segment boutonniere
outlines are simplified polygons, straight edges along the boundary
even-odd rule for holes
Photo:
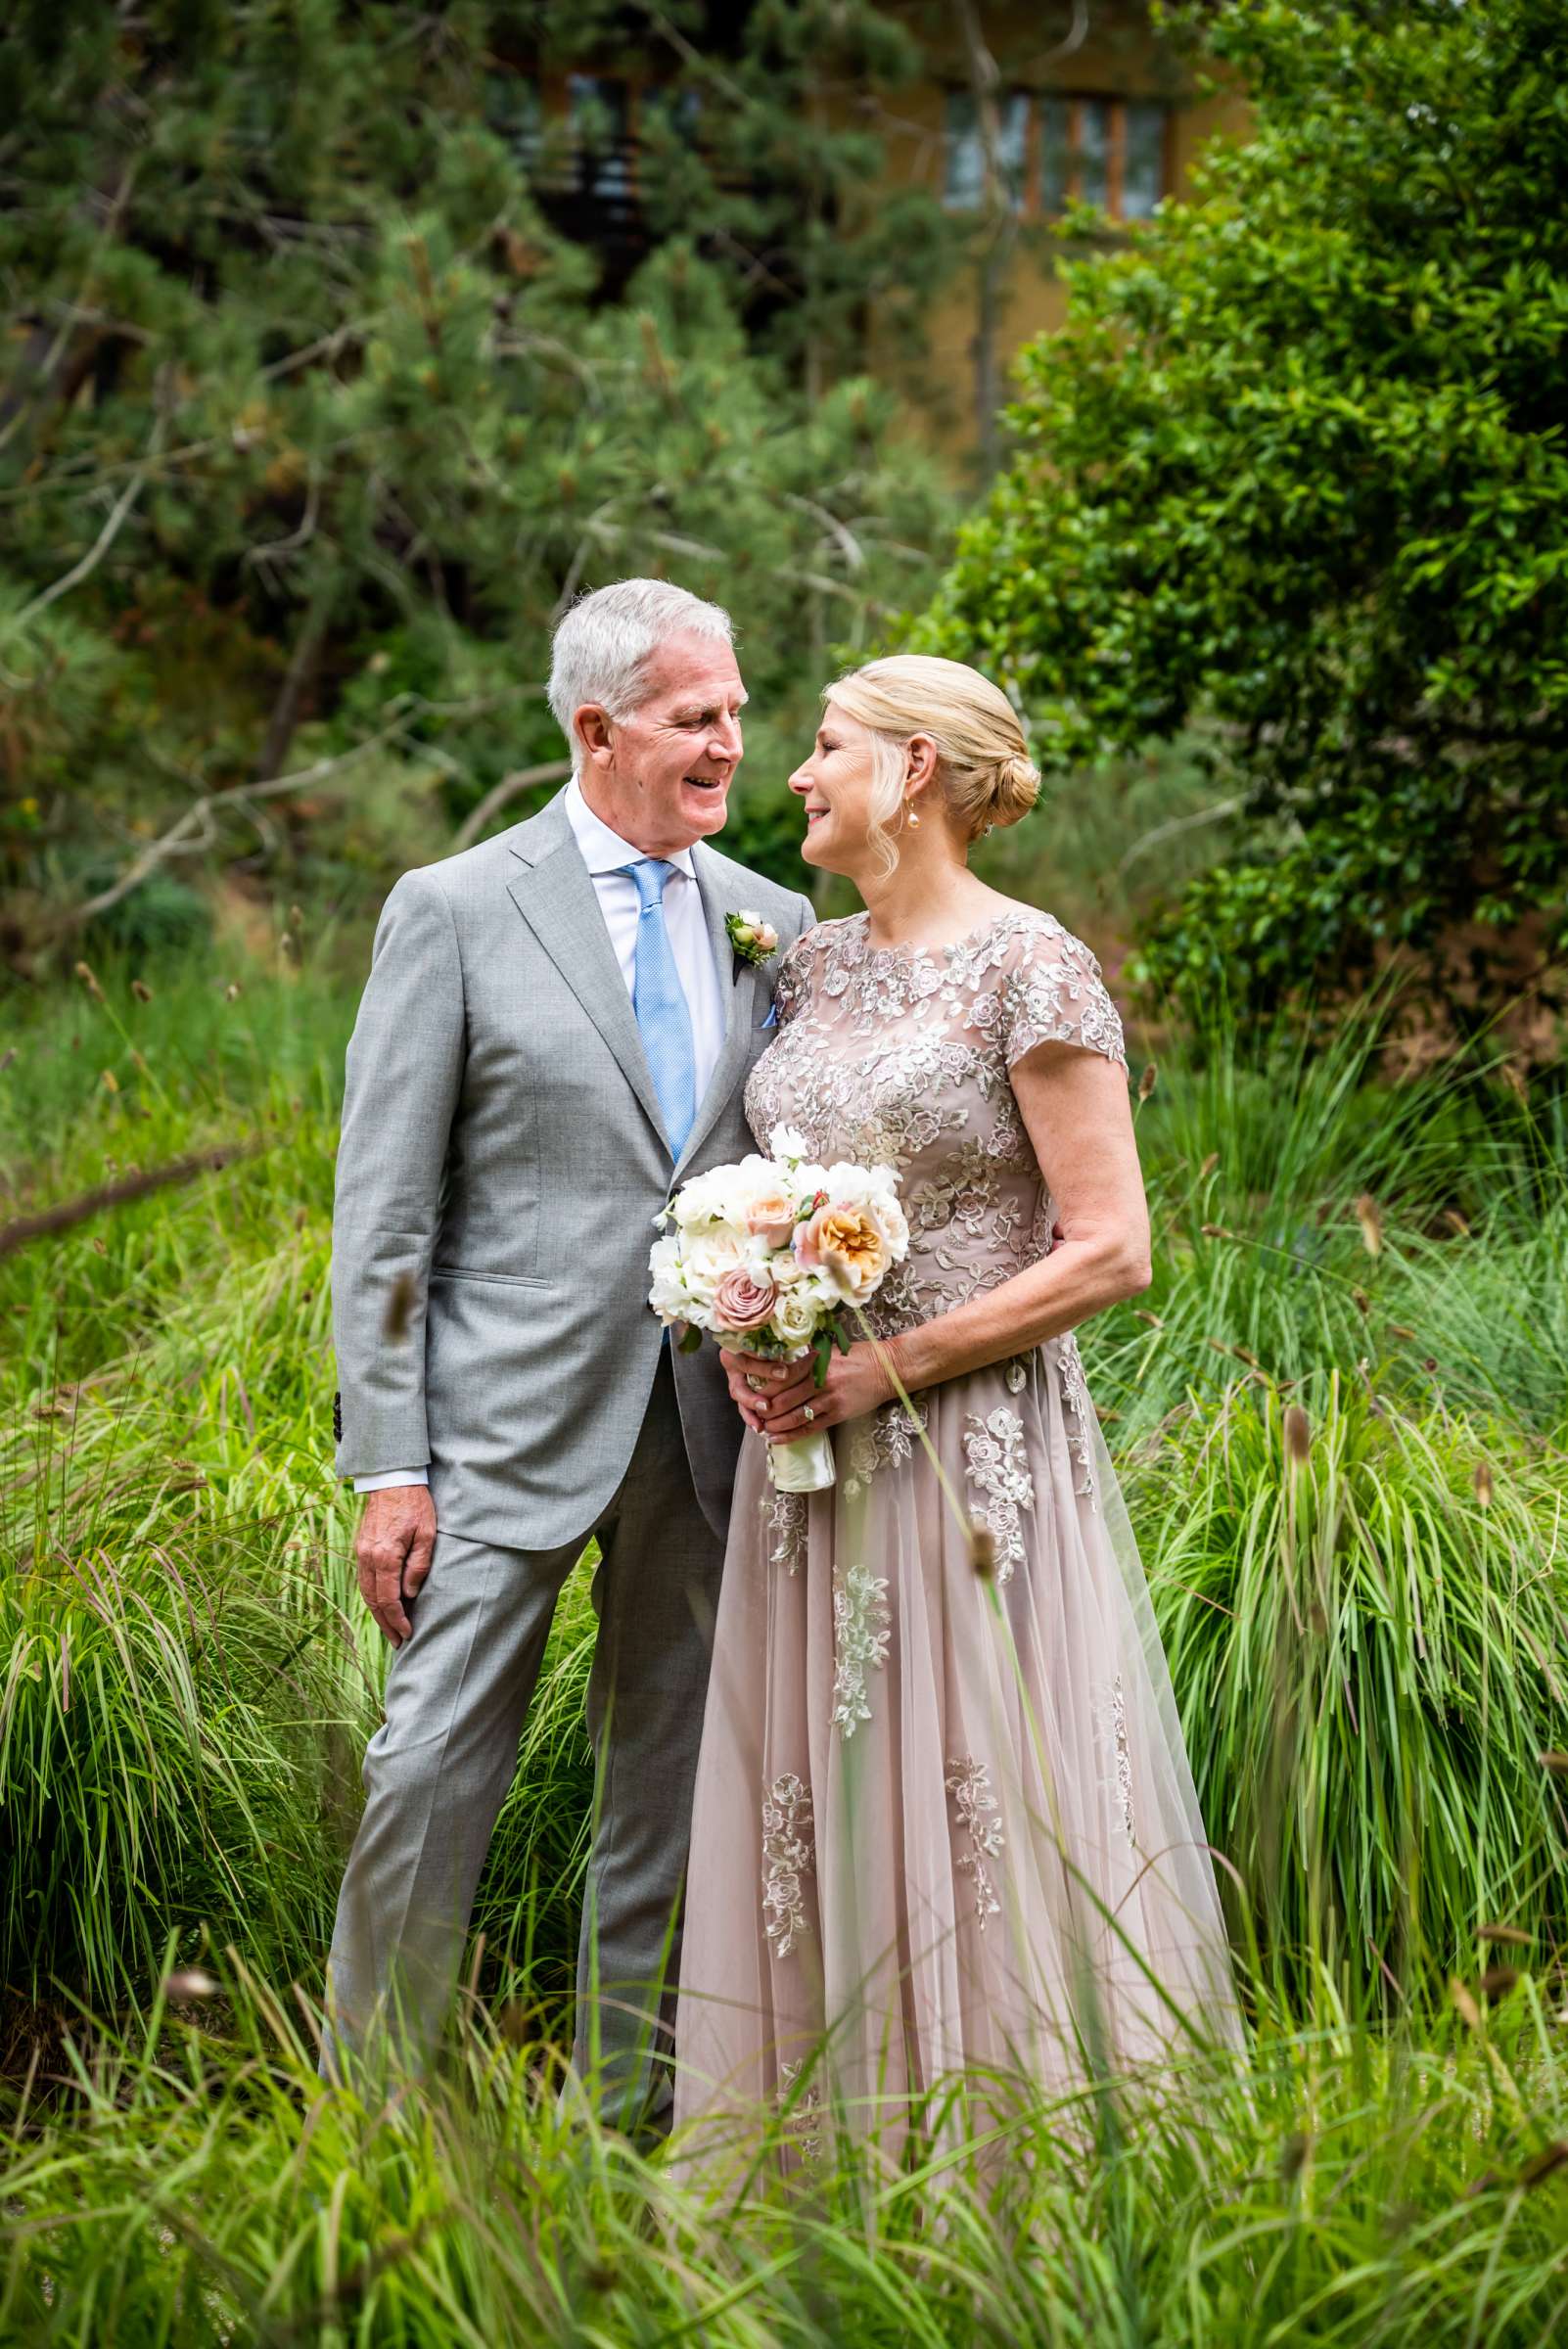
[[[779,941],[777,931],[757,912],[742,910],[728,913],[724,916],[725,928],[736,956],[748,964],[759,966],[770,959],[778,950]]]

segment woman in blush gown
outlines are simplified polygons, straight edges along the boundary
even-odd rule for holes
[[[853,2131],[899,2129],[899,2111],[955,2075],[1059,2089],[1240,2036],[1215,1877],[1135,1545],[1090,1401],[1073,1328],[1148,1281],[1148,1224],[1132,1131],[1121,1024],[1091,953],[1049,915],[996,895],[966,869],[972,840],[1024,814],[1039,786],[1013,708],[978,671],[945,661],[903,656],[872,663],[830,688],[814,749],[790,781],[806,805],[806,861],[853,879],[867,910],[806,932],[786,956],[777,990],[779,1033],[751,1077],[746,1109],[761,1148],[781,1123],[798,1130],[814,1160],[889,1164],[897,1171],[912,1242],[868,1308],[869,1328],[812,1388],[809,1367],[726,1354],[732,1395],[748,1423],[725,1565],[696,1792],[676,2029],[676,2127],[782,2108],[800,2152],[815,2147],[830,2105]],[[838,1483],[806,1498],[771,1490],[765,1446],[810,1426],[833,1428]]]

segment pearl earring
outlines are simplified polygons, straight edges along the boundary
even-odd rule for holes
[[[920,818],[914,807],[912,800],[905,802],[907,813],[907,820],[910,828],[919,828]]]

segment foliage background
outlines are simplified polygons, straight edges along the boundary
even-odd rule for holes
[[[878,132],[824,103],[844,75],[895,108],[947,10],[768,0],[740,12],[317,0],[22,0],[0,31],[0,2340],[1144,2341],[1548,2343],[1568,2317],[1566,2186],[1568,1141],[1549,1021],[1499,1043],[1491,1025],[1533,973],[1547,1003],[1560,933],[1562,112],[1543,65],[1543,0],[1323,8],[1226,0],[1185,23],[1253,86],[1257,139],[1130,241],[1077,221],[1073,320],[1027,357],[1012,463],[945,568],[962,500],[911,437],[898,392],[858,373],[865,304],[897,310],[916,390],[922,319],[950,271],[993,269],[1007,224],[876,203]],[[803,2194],[778,2181],[796,2115],[771,2123],[740,2197],[714,2200],[556,2099],[591,1780],[580,1704],[592,1628],[583,1570],[570,1583],[475,1921],[484,1936],[445,2068],[386,2097],[320,2095],[309,2012],[386,1657],[351,1589],[352,1504],[330,1478],[329,1213],[343,1046],[387,876],[526,809],[562,752],[538,692],[550,617],[579,584],[648,567],[732,606],[760,723],[728,846],[795,873],[779,788],[835,659],[900,636],[979,654],[1013,685],[1053,770],[1042,814],[987,845],[988,875],[1065,915],[1148,982],[1137,1130],[1155,1217],[1155,1285],[1084,1335],[1092,1388],[1134,1515],[1226,1893],[1254,2033],[1244,2062],[1054,2104],[1013,2082],[1006,2190],[972,2145],[945,2171],[848,2152]],[[615,125],[583,114],[576,150],[522,98],[530,74],[606,62],[665,80],[640,229],[595,190]],[[1355,991],[1398,947],[1425,989],[1413,1036],[1386,981]]]
[[[666,571],[733,607],[757,705],[754,763],[777,776],[830,661],[928,581],[945,543],[951,497],[911,446],[889,449],[894,399],[851,365],[850,310],[890,274],[890,239],[939,271],[947,240],[938,206],[914,192],[890,208],[852,204],[873,161],[863,133],[805,130],[812,83],[830,71],[895,80],[912,69],[910,42],[874,8],[755,9],[719,58],[666,59],[668,100],[700,102],[707,146],[650,132],[640,217],[590,207],[590,224],[619,236],[602,258],[559,230],[602,167],[588,122],[573,155],[517,109],[532,89],[526,59],[597,54],[612,11],[372,5],[105,7],[23,8],[0,36],[0,272],[14,326],[0,423],[7,544],[0,579],[0,881],[10,957],[24,972],[153,847],[159,895],[107,907],[125,936],[201,918],[180,881],[217,866],[281,896],[368,883],[449,845],[458,820],[486,804],[515,820],[530,799],[495,787],[536,768],[547,791],[564,748],[541,700],[551,621],[580,587],[638,571]],[[741,847],[778,863],[777,822],[741,805]]]
[[[1024,354],[1013,425],[1021,450],[985,512],[965,528],[951,575],[908,642],[994,668],[1032,711],[1045,759],[1057,771],[1203,727],[1195,750],[1247,827],[1235,854],[1207,868],[1153,923],[1138,968],[1148,985],[1198,1008],[1223,987],[1239,1004],[1269,1008],[1308,988],[1352,995],[1395,956],[1448,1028],[1474,1035],[1518,995],[1561,1009],[1568,937],[1568,454],[1561,430],[1568,289],[1568,126],[1552,58],[1551,0],[1429,0],[1335,9],[1258,0],[1174,15],[1250,93],[1254,135],[1206,159],[1188,201],[1167,204],[1118,249],[1071,263],[1072,316]]]

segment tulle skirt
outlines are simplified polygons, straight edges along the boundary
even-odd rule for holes
[[[675,2128],[783,2108],[807,2155],[829,2122],[877,2133],[956,2074],[1058,2090],[1239,2040],[1240,2029],[1215,1875],[1135,1544],[1071,1337],[939,1387],[835,1431],[837,1486],[806,1498],[771,1492],[761,1438],[745,1439],[722,1587],[696,1790],[676,2031]]]

